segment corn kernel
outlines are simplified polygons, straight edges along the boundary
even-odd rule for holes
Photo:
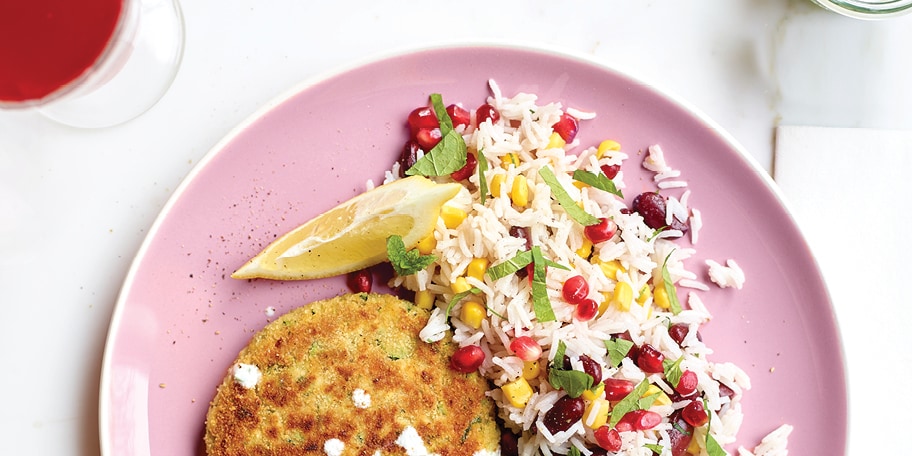
[[[526,207],[529,203],[529,189],[526,177],[522,175],[518,175],[514,178],[510,196],[515,206],[522,207]]]
[[[555,132],[550,135],[548,144],[545,149],[562,148],[567,144],[559,134]]]
[[[497,197],[502,196],[502,188],[505,181],[505,175],[501,174],[497,174],[492,177],[490,182],[489,189],[492,196]]]
[[[654,303],[659,307],[663,309],[670,309],[670,301],[669,296],[664,286],[664,285],[656,287],[654,294]]]
[[[509,402],[515,407],[521,408],[526,405],[533,394],[533,390],[525,378],[521,377],[500,387]]]
[[[693,430],[692,438],[690,443],[686,449],[687,453],[694,455],[700,455],[702,452],[702,448],[701,443],[706,442],[706,427],[701,426]]]
[[[597,429],[606,424],[611,410],[610,402],[603,398],[597,398],[589,403],[584,412],[583,418],[582,422],[591,429]]]
[[[487,270],[489,262],[486,258],[475,258],[469,262],[466,272],[468,276],[480,281],[484,281],[484,276]]]
[[[613,294],[610,292],[601,292],[604,299],[599,305],[598,316],[600,316],[605,313],[610,306],[612,301]]]
[[[641,398],[646,398],[655,395],[653,402],[650,406],[658,404],[661,405],[671,405],[671,401],[667,394],[657,386],[653,384],[650,384],[646,391],[641,395]]]
[[[467,213],[459,208],[444,205],[440,211],[440,216],[443,220],[445,225],[448,229],[454,229],[460,225],[467,217]]]
[[[456,294],[465,292],[471,290],[471,285],[469,285],[465,277],[457,277],[451,284],[451,290]]]
[[[501,167],[504,169],[508,169],[510,165],[517,166],[517,167],[521,164],[518,154],[514,153],[506,153],[502,158]]]
[[[608,279],[617,280],[618,273],[627,273],[626,269],[621,265],[620,261],[616,260],[606,261],[608,262],[600,261],[598,263],[598,265]]]
[[[586,400],[591,401],[595,400],[599,398],[603,397],[604,393],[605,383],[600,383],[593,386],[593,388],[582,392],[581,397]]]
[[[642,287],[636,300],[640,305],[644,304],[653,296],[650,286],[647,284]]]
[[[621,311],[629,311],[632,301],[632,294],[633,296],[632,288],[628,282],[617,282],[613,293],[611,302]]]
[[[591,255],[592,251],[593,244],[589,239],[584,237],[583,239],[582,246],[576,250],[576,254],[582,258],[587,258]]]
[[[572,183],[576,188],[581,189],[585,188],[586,187],[590,187],[590,185],[581,181],[575,180],[573,180]]]
[[[419,252],[423,255],[427,255],[431,254],[436,246],[437,241],[433,233],[432,233],[420,241],[416,246]]]
[[[535,379],[540,375],[541,371],[541,366],[538,360],[533,361],[524,361],[523,368],[522,377],[528,380]]]
[[[469,326],[475,329],[480,329],[482,321],[486,316],[486,310],[483,305],[475,301],[467,301],[462,304],[460,315],[460,319]]]
[[[415,303],[418,307],[423,309],[428,310],[432,309],[435,299],[434,295],[431,291],[427,290],[420,290],[415,293]]]
[[[599,160],[603,157],[606,152],[611,151],[620,151],[621,147],[619,143],[613,140],[605,140],[600,143],[597,149],[596,156]]]

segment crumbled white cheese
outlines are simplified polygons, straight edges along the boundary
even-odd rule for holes
[[[341,456],[345,447],[345,443],[337,439],[329,439],[324,444],[324,451],[327,456]]]
[[[356,408],[365,409],[371,406],[371,399],[370,395],[366,393],[363,389],[355,389],[352,394],[352,399]]]
[[[407,426],[394,443],[403,448],[408,456],[436,456],[436,455],[429,453],[424,444],[423,440],[413,426]]]
[[[264,311],[266,316],[270,317],[274,316],[276,312],[276,308],[272,306],[268,306]]]
[[[254,365],[239,363],[232,367],[234,380],[247,390],[256,386],[262,376],[260,370]]]

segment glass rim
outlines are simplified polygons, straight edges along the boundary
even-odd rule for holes
[[[912,12],[912,0],[871,1],[857,0],[814,0],[815,3],[826,9],[851,17],[862,19],[887,19],[901,16]]]
[[[25,109],[43,106],[71,94],[79,89],[87,87],[95,87],[99,85],[118,69],[110,65],[124,52],[128,51],[129,40],[122,39],[128,34],[135,31],[136,19],[139,12],[136,0],[122,0],[122,7],[114,29],[100,54],[82,73],[41,98],[35,98],[23,100],[6,100],[0,99],[0,109]]]

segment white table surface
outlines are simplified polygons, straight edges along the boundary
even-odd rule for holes
[[[187,46],[178,79],[160,103],[140,118],[115,128],[83,131],[59,125],[33,112],[0,112],[0,349],[2,400],[0,408],[0,455],[95,455],[99,453],[97,401],[103,346],[115,299],[132,258],[161,208],[185,175],[223,135],[267,101],[303,79],[385,53],[429,43],[500,41],[564,48],[590,55],[691,102],[728,130],[768,172],[773,170],[774,127],[785,124],[912,130],[912,52],[912,16],[881,22],[858,21],[827,12],[803,0],[705,0],[694,2],[663,0],[409,2],[377,1],[308,2],[296,0],[245,1],[233,0],[184,0]],[[882,394],[907,394],[895,387]],[[864,342],[846,338],[845,344]]]

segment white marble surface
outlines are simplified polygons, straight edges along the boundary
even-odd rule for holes
[[[912,51],[912,16],[883,22],[861,22],[824,11],[806,0],[598,1],[409,2],[379,1],[310,2],[277,0],[267,2],[198,0],[183,2],[187,36],[185,59],[174,85],[161,102],[145,115],[127,124],[105,130],[78,130],[58,125],[33,112],[0,112],[0,343],[3,366],[0,385],[5,393],[0,413],[0,455],[98,455],[97,392],[105,335],[116,295],[131,260],[154,219],[173,190],[212,145],[259,106],[302,79],[380,54],[428,43],[495,40],[562,47],[590,55],[691,102],[713,118],[742,143],[765,169],[772,171],[775,126],[784,124],[912,129]]]

